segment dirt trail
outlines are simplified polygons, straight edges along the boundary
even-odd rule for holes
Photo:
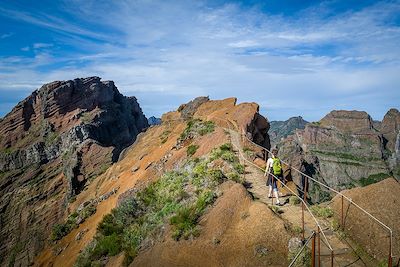
[[[313,231],[318,231],[316,220],[317,220],[334,252],[334,266],[368,266],[354,253],[352,248],[344,241],[339,238],[334,231],[330,230],[330,222],[318,218],[314,219],[305,207],[304,209],[304,235],[306,239],[311,235]],[[245,164],[245,180],[247,189],[255,199],[271,207],[276,203],[275,199],[268,198],[268,188],[266,185],[266,178],[261,170],[255,166],[246,162],[239,155],[241,162]],[[293,195],[292,191],[297,194],[296,185],[292,182],[288,182],[287,186],[290,190],[279,185],[278,188],[280,192],[280,201],[286,204],[273,209],[278,211],[280,217],[285,220],[292,229],[302,230],[302,204],[295,205],[289,203],[289,197]],[[331,266],[331,252],[321,234],[320,242],[321,252],[320,261],[321,259],[321,266]],[[239,149],[241,154],[244,155],[243,148],[240,140],[242,136],[237,132],[230,129],[231,140],[235,149]],[[318,248],[318,239],[315,244]],[[311,249],[311,241],[310,246]]]

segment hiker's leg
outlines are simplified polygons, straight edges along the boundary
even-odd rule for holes
[[[277,202],[278,205],[280,203],[279,199],[279,195],[277,186],[277,182],[275,178],[273,178],[273,189],[274,197],[276,198]]]
[[[272,176],[268,175],[267,185],[269,186],[268,197],[272,197],[272,192],[273,188],[272,184],[271,177]]]

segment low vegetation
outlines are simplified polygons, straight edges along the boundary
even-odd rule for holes
[[[362,186],[365,186],[379,182],[391,176],[389,175],[391,174],[383,173],[377,173],[379,174],[374,174],[369,176],[366,178],[364,178],[364,177],[359,180],[359,184]]]
[[[310,207],[312,213],[319,217],[324,218],[328,218],[332,217],[334,213],[332,209],[329,207],[325,207],[318,205],[314,205]]]
[[[94,240],[84,249],[77,259],[76,266],[97,266],[103,257],[112,256],[124,252],[125,258],[124,262],[127,266],[137,255],[140,250],[148,247],[163,235],[164,224],[168,223],[172,226],[171,238],[176,240],[196,238],[200,232],[198,224],[200,216],[204,213],[208,206],[214,202],[217,196],[217,186],[228,179],[237,180],[240,175],[237,170],[238,159],[233,152],[230,144],[224,144],[211,152],[208,156],[200,158],[189,158],[178,170],[167,172],[156,181],[135,193],[135,195],[127,199],[118,207],[113,209],[111,213],[104,216],[103,220],[99,223]],[[223,166],[215,164],[217,159],[222,160]]]
[[[164,144],[168,139],[171,132],[170,130],[167,130],[163,131],[163,132],[160,137],[161,143]]]
[[[196,137],[197,136],[202,136],[208,133],[210,133],[214,131],[215,127],[215,123],[211,121],[203,121],[199,119],[191,119],[187,124],[187,126],[180,136],[179,140],[182,141],[188,139],[192,139]]]
[[[329,151],[315,150],[311,150],[311,152],[316,153],[322,155],[331,156],[336,158],[339,159],[349,160],[361,162],[368,162],[376,160],[380,160],[379,158],[371,157],[365,157],[349,153],[345,153],[336,151]],[[340,163],[344,163],[342,160]],[[346,163],[350,164],[349,162]]]
[[[192,145],[194,144],[190,145],[189,145],[187,149],[187,156],[191,156],[194,155],[199,147],[198,145]]]
[[[299,198],[295,196],[291,196],[289,199],[289,203],[292,205],[297,205],[301,203],[299,202],[301,202]]]
[[[306,246],[296,260],[292,266],[297,267],[302,267],[311,266],[312,257],[312,253],[310,248]],[[301,248],[289,253],[288,256],[288,261],[291,263],[299,252],[300,252]]]
[[[91,203],[87,205],[82,209],[78,211],[78,210],[69,215],[67,219],[64,223],[56,224],[53,226],[51,236],[51,240],[55,241],[59,240],[71,232],[71,231],[79,226],[79,224],[83,223],[86,219],[96,212],[96,205],[93,201]]]

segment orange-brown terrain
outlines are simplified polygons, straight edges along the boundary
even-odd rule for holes
[[[287,266],[300,241],[302,208],[289,197],[297,191],[296,185],[290,178],[285,188],[281,188],[282,201],[291,202],[283,207],[270,205],[263,171],[265,152],[262,147],[270,149],[269,121],[262,116],[256,103],[236,103],[236,99],[210,100],[206,97],[199,97],[162,116],[162,124],[149,127],[135,99],[122,96],[112,82],[104,82],[96,77],[47,84],[20,103],[0,122],[0,144],[1,236],[0,257],[2,266],[261,266]],[[394,257],[399,251],[398,197],[400,186],[396,180],[389,179],[363,188],[357,188],[343,192],[394,230]],[[346,235],[379,261],[384,258],[388,246],[380,244],[386,233],[373,227],[377,225],[363,219],[364,215],[346,206]],[[328,220],[318,218],[330,233],[329,242],[338,246],[333,248],[336,254],[335,262],[339,267],[358,258],[357,254],[344,248],[344,241],[337,238],[338,233],[329,230]],[[350,127],[346,113],[340,112],[327,117],[321,124],[335,122],[337,126],[323,130],[336,131],[339,126],[346,130]],[[372,131],[370,119],[364,114],[354,113],[355,118],[360,120],[359,128],[375,139],[378,135]],[[316,228],[316,219],[306,213],[304,230],[307,238]],[[334,198],[330,204],[336,217],[341,211],[340,198]],[[391,135],[392,128],[397,129],[397,121],[394,125],[386,123],[386,135],[396,144],[395,135]],[[310,264],[309,250],[298,266]],[[324,249],[323,264],[330,262],[330,252]],[[283,166],[286,178],[290,177],[290,167]],[[357,261],[356,266],[369,266]],[[249,159],[245,164],[243,153]],[[252,146],[246,138],[253,141]]]
[[[186,127],[187,121],[183,120],[181,114],[192,113],[190,117],[197,118],[206,121],[214,121],[217,126],[212,133],[193,139],[190,143],[199,146],[193,157],[200,157],[209,153],[215,148],[229,141],[229,136],[223,128],[230,121],[239,126],[243,131],[248,132],[261,144],[270,142],[265,138],[268,128],[268,121],[258,114],[258,105],[251,103],[236,104],[236,99],[232,98],[219,101],[207,101],[196,106],[195,101],[179,108],[180,112],[170,112],[163,116],[161,125],[152,127],[138,137],[137,141],[125,152],[123,158],[112,166],[78,195],[76,201],[68,206],[71,212],[85,202],[111,192],[116,192],[98,204],[96,213],[55,244],[50,245],[35,259],[35,266],[69,266],[73,265],[79,253],[91,240],[96,232],[96,227],[105,215],[118,205],[118,200],[133,188],[157,179],[161,174],[187,159],[186,149],[189,143],[177,147],[177,140]],[[254,202],[241,184],[226,182],[220,186],[221,195],[200,220],[201,231],[199,236],[192,240],[176,241],[170,237],[168,224],[161,242],[157,243],[152,247],[140,252],[132,264],[136,266],[188,266],[216,266],[223,265],[240,266],[247,265],[280,266],[287,261],[287,244],[289,236],[283,222],[264,204]],[[122,262],[122,255],[110,259],[109,266]],[[78,233],[84,233],[81,239],[76,240]],[[177,249],[180,256],[175,258]],[[268,251],[264,257],[263,250]],[[278,232],[281,238],[276,238]]]

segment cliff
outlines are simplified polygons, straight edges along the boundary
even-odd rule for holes
[[[137,135],[148,126],[147,121],[134,97],[126,97],[120,94],[112,81],[102,81],[97,76],[66,81],[57,81],[44,85],[18,104],[0,121],[0,209],[1,213],[0,228],[0,236],[2,240],[0,248],[0,258],[16,264],[27,266],[33,261],[34,257],[43,247],[50,233],[49,227],[60,221],[68,211],[69,203],[97,177],[106,170],[111,163],[117,159],[121,150],[135,141]]]
[[[289,136],[279,144],[281,157],[287,160],[298,169],[302,160],[306,160],[308,172],[329,185],[339,189],[361,186],[378,181],[393,174],[396,167],[396,153],[395,146],[398,130],[398,113],[391,109],[380,126],[380,130],[376,129],[371,118],[366,112],[352,111],[332,111],[318,122],[309,124],[302,130],[296,130],[295,134]],[[318,188],[312,188],[314,195],[318,199],[324,199],[324,193]]]

